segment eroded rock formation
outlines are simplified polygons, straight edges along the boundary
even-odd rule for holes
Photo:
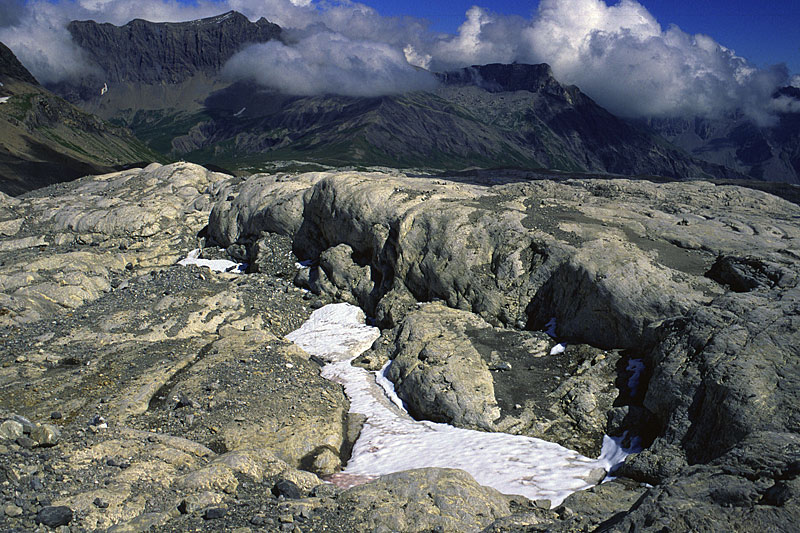
[[[0,461],[5,477],[2,528],[34,529],[38,520],[70,520],[70,528],[169,531],[213,527],[317,530],[574,531],[595,529],[789,530],[798,520],[798,411],[800,207],[763,192],[702,182],[661,184],[627,180],[578,180],[488,183],[373,173],[322,173],[234,178],[181,163],[78,180],[15,198],[0,196],[0,319],[2,327]],[[395,474],[344,491],[319,478],[337,472],[360,428],[339,385],[321,379],[316,361],[283,338],[316,308],[335,299],[358,303],[384,330],[359,363],[376,369],[392,358],[389,374],[413,415],[476,428],[537,436],[596,454],[602,433],[640,435],[646,449],[629,457],[616,480],[571,496],[559,507],[498,494],[459,472],[431,469]],[[249,262],[248,274],[214,273],[204,268],[175,266],[176,261],[198,246],[206,257],[228,256]],[[540,332],[555,317],[555,340]],[[296,270],[298,258],[311,266]]]

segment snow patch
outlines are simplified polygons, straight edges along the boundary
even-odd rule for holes
[[[243,114],[246,109],[246,107],[244,107],[237,112],[232,115],[235,117],[239,117]]]
[[[560,343],[556,345],[549,351],[550,355],[557,355],[565,352],[566,347],[566,344],[564,343]]]
[[[621,447],[621,438],[605,437],[600,458],[592,459],[554,443],[524,436],[468,430],[426,421],[417,421],[400,408],[402,404],[386,376],[387,365],[377,374],[351,365],[351,360],[370,347],[379,336],[379,329],[364,325],[365,316],[359,308],[348,304],[332,304],[316,310],[301,328],[286,336],[305,350],[330,362],[321,371],[322,376],[342,384],[351,404],[350,412],[364,414],[367,419],[347,465],[340,475],[363,479],[415,468],[434,467],[458,468],[469,472],[479,484],[492,487],[504,493],[521,495],[531,499],[550,499],[553,506],[558,506],[570,493],[592,487],[597,481],[597,469],[611,471],[629,453]]]
[[[8,101],[11,97],[12,96],[8,96],[4,97],[0,97],[0,104],[4,104],[8,102]]]
[[[201,249],[197,248],[189,252],[186,258],[179,261],[178,264],[183,266],[194,265],[202,267],[206,267],[214,271],[219,272],[242,273],[247,269],[247,264],[241,263],[236,263],[232,261],[220,259],[212,260],[200,258]]]
[[[400,399],[396,392],[394,384],[387,375],[393,360],[389,360],[376,375],[375,378],[377,383],[383,390],[389,400],[401,409],[405,411],[406,409],[402,399]]]

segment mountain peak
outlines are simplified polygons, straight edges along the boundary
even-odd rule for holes
[[[181,82],[199,73],[211,76],[216,75],[222,67],[235,53],[248,44],[264,42],[281,38],[281,28],[263,18],[254,24],[241,13],[232,10],[216,16],[187,22],[169,23],[158,23],[137,19],[120,26],[109,24],[99,24],[93,21],[73,21],[68,24],[68,29],[75,43],[79,45],[95,63],[104,75],[100,82],[116,83],[125,82],[152,84]]]
[[[505,64],[494,63],[483,65],[475,65],[458,70],[439,74],[438,76],[445,85],[476,85],[490,92],[510,92],[522,90],[534,92],[547,87],[561,87],[560,83],[554,78],[551,67],[547,63],[537,64],[525,64],[521,63]]]

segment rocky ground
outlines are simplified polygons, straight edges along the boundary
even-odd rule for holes
[[[673,183],[595,179],[484,184],[383,174],[321,173],[233,178],[184,163],[92,177],[36,191],[20,198],[0,197],[0,469],[0,530],[83,531],[424,531],[791,530],[799,520],[800,450],[797,385],[800,374],[800,206],[762,192],[701,182]],[[335,475],[346,461],[360,427],[340,386],[319,377],[319,362],[283,338],[320,306],[333,301],[357,302],[382,329],[382,336],[355,364],[377,369],[390,359],[389,375],[413,416],[471,428],[536,436],[597,456],[603,433],[635,437],[646,449],[629,457],[615,480],[575,494],[556,508],[482,487],[459,470],[425,469],[395,474],[347,489]],[[249,262],[246,274],[175,264],[198,246],[206,257]],[[555,317],[555,339],[541,332]]]

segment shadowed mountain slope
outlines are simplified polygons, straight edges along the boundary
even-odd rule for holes
[[[10,194],[17,194],[53,183],[68,181],[87,174],[104,173],[139,162],[159,160],[164,158],[142,144],[126,129],[106,123],[100,119],[84,112],[41,87],[34,78],[19,62],[10,50],[0,43],[0,147],[0,191]]]

